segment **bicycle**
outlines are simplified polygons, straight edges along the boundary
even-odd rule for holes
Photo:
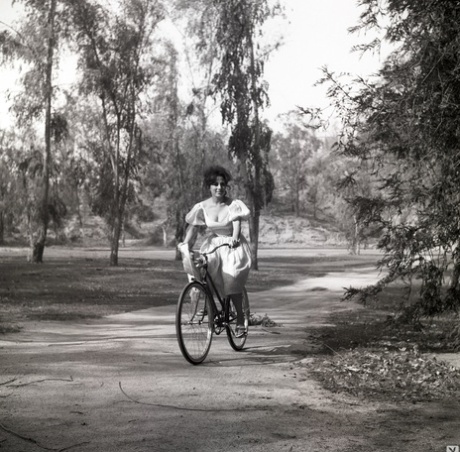
[[[237,317],[235,305],[230,297],[221,297],[208,271],[208,255],[213,253],[222,246],[231,246],[227,244],[223,244],[206,253],[199,253],[202,260],[200,268],[195,266],[190,270],[194,273],[190,282],[184,287],[178,301],[176,316],[176,333],[180,349],[185,359],[192,364],[196,365],[202,363],[208,354],[212,342],[213,334],[220,335],[225,329],[230,346],[237,352],[243,349],[247,339],[249,323],[249,298],[244,288],[243,295],[244,332],[240,336],[237,332]],[[220,306],[219,310],[216,297]],[[184,268],[186,264],[184,259]]]

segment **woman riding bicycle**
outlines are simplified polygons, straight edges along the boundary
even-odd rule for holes
[[[250,246],[241,233],[241,221],[247,219],[250,215],[249,208],[241,201],[227,197],[227,186],[232,178],[229,172],[221,166],[211,166],[204,172],[204,184],[210,192],[210,198],[196,204],[186,216],[186,222],[190,225],[183,243],[191,250],[196,240],[198,231],[201,226],[207,226],[207,236],[200,249],[200,253],[205,253],[218,246],[227,243],[229,247],[224,246],[208,256],[208,270],[219,292],[231,298],[237,312],[237,336],[245,335],[244,316],[242,305],[243,291],[249,275],[252,259]]]

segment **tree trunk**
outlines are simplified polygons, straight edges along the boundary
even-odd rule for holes
[[[165,225],[162,226],[163,240],[163,247],[167,249],[168,243],[167,229]]]
[[[260,166],[262,159],[255,159],[254,177],[251,186],[252,191],[251,195],[253,214],[249,220],[250,236],[253,259],[252,266],[252,270],[258,270],[258,243],[259,237],[260,209],[263,204],[264,192],[261,188],[261,170]],[[256,100],[257,96],[257,91],[256,74],[254,49],[252,36],[249,42],[250,49],[251,83],[251,93],[254,115],[254,154],[259,158],[261,153],[260,134],[259,107]]]
[[[0,246],[4,245],[5,241],[4,239],[5,231],[5,216],[3,211],[0,211]]]
[[[249,219],[249,228],[250,242],[252,254],[252,264],[251,269],[258,270],[258,245],[259,237],[260,215],[260,211],[255,211],[253,215]]]
[[[110,262],[110,266],[118,266],[118,260],[119,242],[121,231],[121,219],[117,216],[114,222],[111,235],[111,239]]]
[[[176,214],[176,226],[175,233],[176,245],[184,239],[186,232],[186,230],[182,216],[182,212],[179,210],[175,212]],[[183,260],[181,254],[179,250],[176,246],[175,259],[177,261]]]
[[[452,274],[450,283],[449,290],[453,292],[457,292],[458,290],[460,278],[460,244],[457,244],[457,245],[452,254],[453,266]]]
[[[38,210],[38,214],[37,233],[33,235],[34,239],[31,245],[31,259],[33,263],[42,263],[46,241],[49,218],[49,212],[48,208],[49,196],[51,156],[51,118],[52,96],[52,73],[54,46],[54,23],[56,7],[56,0],[51,0],[50,9],[48,19],[48,38],[47,42],[48,50],[46,65],[45,94],[46,109],[45,114],[45,152],[43,161],[42,190],[42,194],[41,205]]]
[[[355,215],[353,218],[354,222],[354,226],[352,242],[352,254],[357,255],[361,254],[360,253],[360,234],[359,223]]]
[[[32,262],[35,263],[42,263],[43,261],[43,257],[45,246],[45,240],[41,240],[34,243],[32,253]]]
[[[450,288],[452,291],[456,291],[458,288],[460,276],[460,263],[456,262],[454,265],[453,271],[451,279]]]
[[[300,213],[300,198],[299,189],[300,188],[296,187],[295,200],[295,216],[298,217],[299,217]]]

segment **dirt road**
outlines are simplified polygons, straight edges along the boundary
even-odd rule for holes
[[[177,345],[174,328],[174,307],[155,308],[78,324],[47,322],[25,324],[22,333],[0,337],[0,451],[17,452],[33,452],[46,450],[82,452],[181,451],[213,452],[224,451],[444,451],[458,429],[458,407],[414,407],[377,406],[326,392],[310,377],[309,365],[318,352],[318,345],[309,338],[309,332],[326,321],[330,311],[353,308],[339,301],[343,286],[366,284],[378,277],[373,269],[363,269],[358,272],[331,274],[282,289],[251,294],[252,311],[269,317],[282,326],[267,328],[258,326],[251,329],[246,350],[238,353],[232,351],[225,337],[216,337],[207,360],[201,366],[191,366],[182,358]]]

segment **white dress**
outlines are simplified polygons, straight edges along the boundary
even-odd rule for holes
[[[252,259],[251,249],[246,239],[240,233],[240,243],[238,247],[234,248],[224,247],[220,248],[215,252],[208,255],[208,270],[214,283],[221,294],[225,296],[242,293],[249,275]],[[240,200],[232,200],[226,217],[222,222],[211,221],[207,215],[202,203],[196,204],[186,216],[186,222],[195,226],[206,226],[208,235],[200,248],[200,252],[207,252],[224,243],[231,243],[233,228],[232,222],[238,219],[245,220],[250,217],[250,211],[246,205]]]

